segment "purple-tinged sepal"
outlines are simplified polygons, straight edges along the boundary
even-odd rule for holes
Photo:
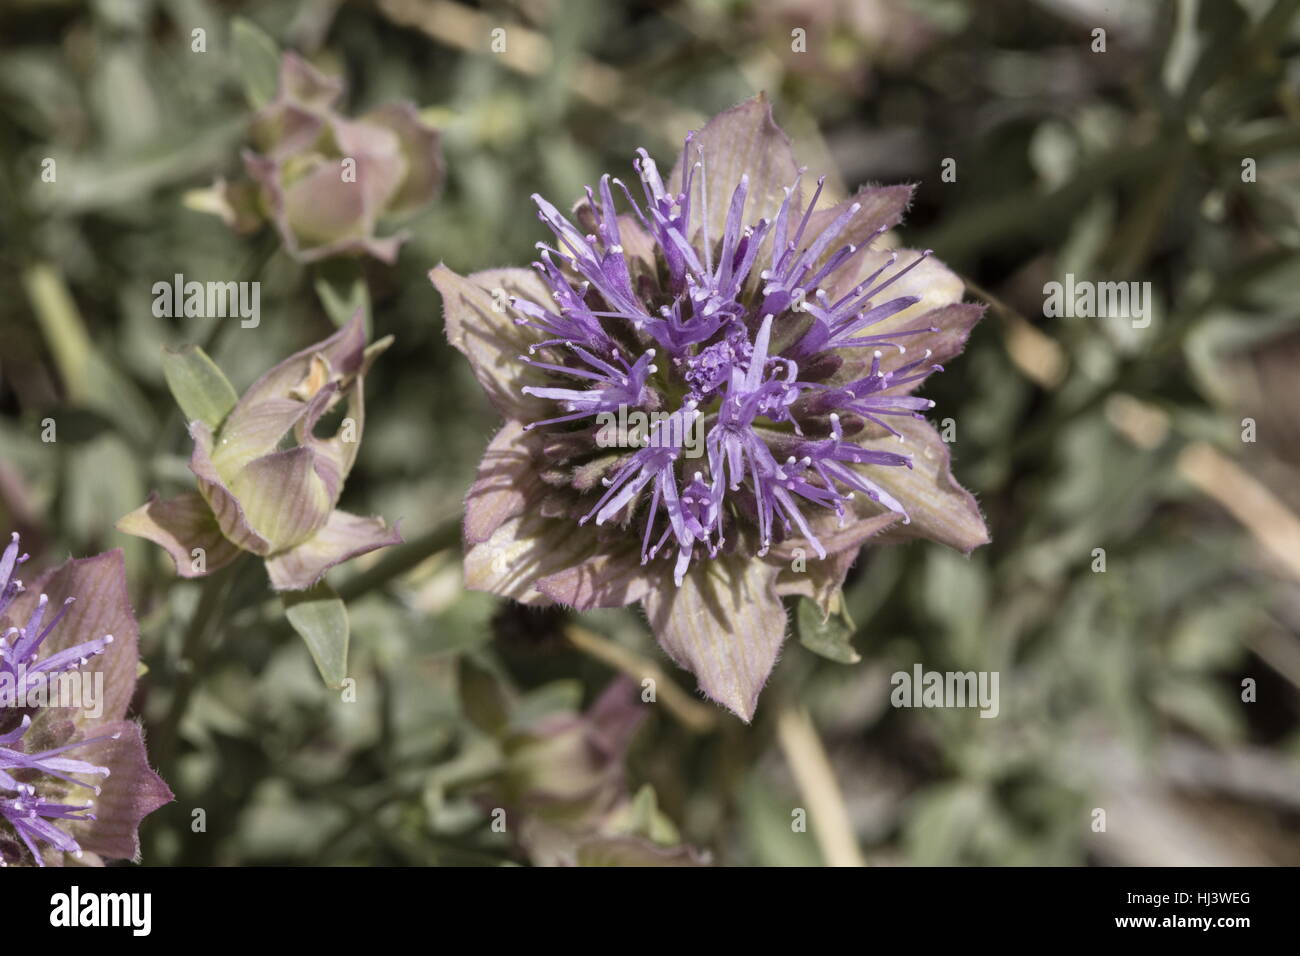
[[[676,827],[659,809],[652,789],[645,785],[633,796],[627,786],[626,757],[636,734],[648,714],[637,684],[626,676],[614,679],[584,713],[565,709],[523,719],[524,709],[486,675],[468,668],[462,679],[462,704],[501,749],[500,772],[488,782],[482,794],[485,807],[506,815],[508,828],[533,864],[569,866],[706,865],[706,856],[682,843]]]
[[[189,422],[194,445],[190,463],[199,490],[163,502],[156,497],[118,522],[121,531],[150,539],[168,551],[183,577],[203,577],[229,564],[243,551],[264,559],[272,587],[278,591],[301,591],[318,583],[327,570],[346,560],[402,541],[399,532],[381,519],[353,515],[336,508],[347,478],[355,463],[365,426],[364,385],[367,372],[392,339],[367,345],[363,315],[360,311],[337,333],[283,360],[260,378],[220,416]],[[320,421],[341,405],[343,413],[332,434],[318,435]]]
[[[368,255],[392,265],[406,236],[401,233],[380,237],[380,221],[387,217],[408,214],[436,198],[445,175],[438,131],[423,120],[411,103],[390,103],[354,120],[338,111],[344,88],[340,80],[326,76],[291,51],[281,58],[278,94],[255,114],[250,125],[251,148],[242,153],[247,180],[233,183],[219,180],[212,190],[193,199],[196,208],[216,212],[232,227],[244,233],[267,221],[275,227],[286,251],[302,263],[346,255]]]
[[[126,593],[125,571],[120,550],[64,563],[26,587],[12,577],[22,560],[16,535],[0,557],[0,687],[0,865],[84,864],[139,857],[138,827],[146,816],[173,798],[169,788],[150,766],[139,725],[125,718],[139,670],[136,623]]]

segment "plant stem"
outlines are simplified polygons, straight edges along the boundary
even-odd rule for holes
[[[692,732],[703,733],[713,729],[717,722],[716,710],[693,699],[654,662],[643,657],[634,651],[577,624],[572,624],[565,629],[565,636],[579,650],[636,680],[652,679],[655,683],[658,697],[673,716]]]
[[[857,841],[843,796],[829,759],[808,713],[801,707],[787,704],[780,712],[777,719],[777,733],[781,748],[804,800],[807,804],[807,813],[826,865],[858,867],[866,865]]]
[[[370,567],[342,582],[335,590],[338,597],[347,603],[386,585],[393,579],[410,570],[434,554],[455,547],[460,539],[460,519],[454,518],[440,524],[418,537],[385,550],[384,555]],[[256,603],[250,602],[232,617],[231,626],[237,629],[250,626],[253,621],[260,619],[270,622],[266,625],[268,635],[282,636],[292,630],[283,614],[281,601],[275,597]]]
[[[176,665],[177,673],[168,710],[156,733],[152,747],[155,759],[160,766],[169,766],[178,741],[180,724],[184,717],[197,682],[199,672],[211,649],[208,635],[217,629],[220,619],[220,611],[230,591],[236,576],[234,572],[243,562],[242,556],[230,565],[214,573],[205,580],[185,635]]]
[[[338,596],[346,602],[384,585],[392,579],[414,568],[435,553],[455,547],[460,541],[460,518],[453,518],[443,522],[416,538],[386,550],[383,556],[370,567],[345,581],[337,589]]]

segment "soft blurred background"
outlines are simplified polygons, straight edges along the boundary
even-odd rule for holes
[[[147,668],[137,704],[178,801],[144,824],[147,864],[489,864],[545,858],[519,831],[560,808],[559,841],[583,829],[589,792],[625,807],[620,831],[699,848],[720,864],[1300,864],[1300,4],[1291,0],[970,0],[694,0],[672,3],[271,0],[4,0],[0,14],[0,527],[20,531],[37,567],[112,547],[125,549]],[[838,172],[838,188],[870,181],[919,183],[902,241],[935,250],[991,306],[962,357],[928,386],[936,420],[953,419],[955,473],[983,504],[994,542],[967,559],[929,543],[865,549],[846,589],[860,663],[828,661],[792,637],[751,727],[706,704],[657,648],[638,611],[538,615],[460,589],[459,544],[449,529],[496,418],[461,357],[448,346],[427,271],[441,260],[460,272],[528,262],[545,233],[527,197],[537,190],[564,206],[605,171],[626,177],[638,145],[668,166],[688,128],[761,89],[810,166]],[[410,544],[339,569],[333,579],[350,600],[355,703],[327,689],[255,574],[241,578],[197,652],[186,640],[201,584],[178,581],[162,550],[112,529],[148,492],[190,488],[185,430],[161,375],[162,346],[204,342],[240,390],[283,356],[331,332],[316,270],[295,264],[262,235],[241,239],[185,197],[237,172],[249,114],[231,34],[238,17],[347,82],[350,111],[408,98],[441,130],[449,175],[443,197],[404,225],[412,234],[395,267],[365,262],[374,330],[398,339],[368,382],[369,428],[342,506],[400,520]],[[562,715],[588,707],[620,669],[636,677],[658,668],[667,682],[621,767],[601,765]],[[891,708],[889,675],[919,662],[928,670],[998,670],[1001,714]],[[152,284],[180,272],[189,278],[262,281],[262,323],[152,316]],[[1153,322],[1042,317],[1043,283],[1065,276],[1152,282]],[[511,807],[506,833],[492,826],[494,807]],[[57,182],[41,181],[44,158],[57,160]]]

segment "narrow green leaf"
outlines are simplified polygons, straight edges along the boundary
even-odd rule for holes
[[[662,846],[672,845],[680,842],[680,835],[672,820],[659,810],[656,792],[648,782],[638,790],[626,811],[626,818],[623,822],[623,827],[629,835],[640,837]]]
[[[283,600],[287,619],[296,632],[302,637],[325,683],[332,688],[340,688],[347,676],[346,670],[349,639],[349,621],[346,607],[329,586],[323,582],[305,591],[284,593]]]
[[[185,345],[177,349],[164,349],[163,372],[169,388],[188,421],[200,420],[215,432],[238,400],[238,396],[224,374],[203,349],[195,345]]]
[[[336,326],[342,327],[351,319],[358,309],[364,310],[365,319],[368,337],[370,332],[370,299],[368,289],[360,263],[354,259],[341,259],[323,263],[315,270],[314,287],[324,309]]]
[[[242,80],[247,100],[254,109],[259,109],[274,98],[278,84],[280,53],[277,43],[262,29],[244,18],[235,18],[232,24],[231,39],[238,71]]]
[[[24,275],[26,289],[71,402],[75,404],[86,405],[91,403],[87,383],[87,370],[94,353],[94,346],[87,333],[76,305],[61,273],[52,265],[39,263],[29,268]]]
[[[860,656],[850,643],[855,629],[846,609],[830,614],[824,621],[820,609],[815,601],[801,597],[798,601],[796,616],[797,626],[800,642],[811,651],[839,663],[852,664],[860,661]]]
[[[101,353],[91,338],[62,272],[53,264],[36,262],[23,273],[23,281],[29,299],[67,391],[70,404],[92,410],[111,421],[138,442],[148,441],[153,434],[154,418],[152,410],[133,381],[116,367],[108,356]]]

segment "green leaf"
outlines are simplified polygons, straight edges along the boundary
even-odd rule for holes
[[[800,642],[811,651],[829,659],[846,664],[855,664],[861,659],[850,642],[856,628],[844,607],[824,618],[816,602],[800,596],[797,603],[796,620]]]
[[[35,209],[43,213],[70,215],[121,207],[142,200],[169,186],[190,183],[197,177],[210,177],[213,167],[223,162],[245,137],[247,128],[246,115],[209,122],[190,128],[173,128],[162,144],[117,151],[103,149],[81,153],[53,154],[58,161],[59,190],[33,187],[28,195]]]
[[[981,783],[966,780],[929,786],[912,798],[912,807],[905,824],[904,837],[910,858],[926,866],[949,865],[963,862],[966,852],[981,830],[993,825],[997,809],[990,806],[989,796]]]
[[[147,442],[153,437],[154,419],[152,410],[132,380],[121,372],[96,346],[90,336],[74,299],[61,271],[50,263],[34,263],[23,273],[25,289],[72,405],[92,410],[113,422],[136,441]]]
[[[315,271],[314,287],[324,309],[336,326],[343,327],[360,308],[364,313],[368,338],[370,331],[370,299],[368,289],[360,263],[354,259],[340,259],[321,264]]]
[[[325,683],[335,689],[342,687],[346,674],[349,634],[349,623],[347,611],[343,602],[328,585],[323,582],[305,591],[284,593],[283,600],[287,619],[296,632],[303,638]]]
[[[644,784],[637,792],[627,809],[623,827],[629,835],[640,837],[662,846],[674,845],[680,841],[680,834],[670,819],[659,809],[656,793],[650,784]]]
[[[163,370],[169,388],[188,421],[200,420],[215,432],[238,400],[238,396],[222,371],[199,346],[185,345],[177,349],[164,349]]]
[[[259,109],[274,98],[278,86],[280,51],[276,42],[262,29],[244,18],[235,18],[232,24],[231,39],[238,71],[242,80],[247,101],[255,109]]]

